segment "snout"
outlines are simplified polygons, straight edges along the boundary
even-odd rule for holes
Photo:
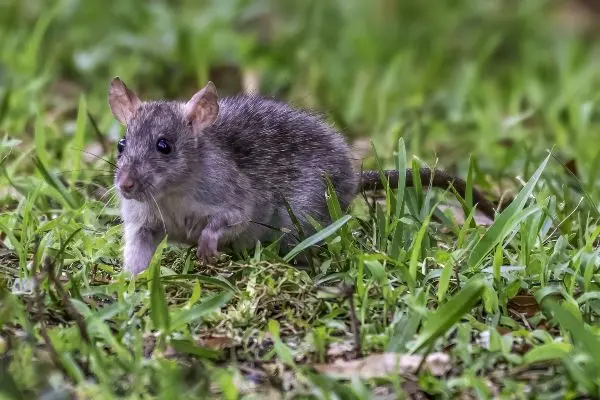
[[[129,178],[127,179],[121,180],[119,184],[120,189],[124,192],[128,192],[132,191],[135,185],[135,183]]]
[[[116,183],[119,190],[123,196],[128,199],[135,198],[138,191],[139,193],[139,183],[128,173],[122,173],[117,176],[117,181]]]

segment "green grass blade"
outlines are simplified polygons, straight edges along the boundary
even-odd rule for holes
[[[417,209],[419,213],[423,207],[423,184],[421,180],[420,173],[420,165],[417,159],[413,159],[412,162],[413,186],[415,191],[417,204]]]
[[[329,213],[332,221],[336,221],[343,217],[344,213],[348,210],[342,210],[339,201],[338,197],[332,182],[328,176],[326,176],[326,183],[327,187],[326,192],[326,201]],[[345,225],[340,228],[340,234],[343,240],[341,244],[345,247],[351,243],[352,239],[351,233],[347,225]]]
[[[189,280],[193,280],[218,287],[221,289],[226,290],[233,292],[237,292],[238,291],[236,287],[224,277],[218,275],[213,277],[200,274],[178,274],[174,275],[162,276],[162,282],[170,281]]]
[[[396,214],[396,219],[402,218],[403,213],[404,203],[404,199],[406,183],[406,168],[407,170],[406,151],[405,144],[403,138],[398,139],[398,147],[396,160],[396,168],[398,172],[398,185],[396,195],[396,206],[395,210]]]
[[[301,252],[322,241],[332,235],[353,218],[349,215],[345,215],[322,230],[304,240],[296,246],[284,257],[284,261],[288,262]]]
[[[268,330],[272,337],[274,344],[274,349],[277,355],[278,355],[282,362],[289,366],[294,367],[295,365],[295,361],[291,349],[281,341],[280,334],[279,323],[275,320],[269,320],[268,325]]]
[[[68,190],[56,176],[50,173],[39,157],[35,156],[34,159],[34,164],[36,168],[40,173],[46,182],[58,192],[67,205],[73,209],[78,208],[78,204],[71,192]]]
[[[25,398],[19,387],[12,376],[11,372],[8,369],[8,365],[0,365],[0,393],[7,397],[5,399],[23,400]]]
[[[13,93],[12,89],[9,87],[2,92],[2,96],[0,98],[0,124],[2,123],[8,113],[10,105],[11,97]]]
[[[151,316],[154,326],[165,334],[168,334],[170,325],[170,317],[164,289],[160,275],[160,265],[163,251],[167,243],[167,239],[166,237],[161,241],[153,256],[150,265],[150,272],[151,278],[150,285],[151,307]]]
[[[87,104],[84,96],[82,95],[79,101],[78,111],[76,121],[76,127],[74,136],[72,140],[72,147],[75,151],[72,158],[71,157],[73,167],[72,182],[76,182],[81,174],[81,167],[83,155],[83,151],[85,144],[85,138],[87,119]]]
[[[419,314],[415,313],[406,315],[395,325],[395,332],[389,341],[386,347],[386,351],[393,352],[404,352],[408,343],[412,340],[417,331],[422,318]]]
[[[45,128],[42,114],[37,116],[35,121],[34,134],[35,152],[37,156],[44,165],[49,165],[49,159],[47,150],[46,145],[46,136],[47,136]]]
[[[217,359],[220,355],[219,351],[199,346],[192,342],[188,340],[180,339],[172,339],[169,343],[177,353],[184,353],[196,356],[207,359]]]
[[[523,356],[523,362],[526,364],[531,364],[540,362],[544,362],[554,360],[561,360],[568,356],[572,349],[572,346],[568,343],[563,343],[553,342],[543,344],[532,349]]]
[[[502,244],[500,241],[497,246],[494,254],[493,263],[493,269],[494,281],[498,284],[500,283],[501,275],[501,269],[503,258],[503,249]]]
[[[429,214],[425,219],[418,232],[413,243],[411,256],[409,264],[409,272],[411,277],[413,281],[416,281],[418,262],[421,255],[421,251],[423,240],[428,228],[430,219],[432,214]]]
[[[522,189],[514,200],[503,212],[499,214],[494,222],[476,244],[469,256],[467,263],[469,268],[473,269],[477,268],[490,251],[509,234],[510,230],[506,227],[515,221],[514,220],[525,205],[531,195],[545,168],[551,155],[548,155],[527,183]]]
[[[468,215],[473,206],[473,179],[474,165],[474,161],[471,156],[469,159],[469,168],[467,176],[466,183],[465,203],[467,207],[467,210],[465,210],[465,215]]]
[[[544,301],[543,308],[549,308],[562,328],[569,332],[572,336],[574,343],[579,346],[590,356],[594,363],[597,371],[600,370],[600,339],[591,332],[584,324],[584,323],[565,308],[554,300],[548,299]]]
[[[485,289],[485,282],[481,280],[473,280],[466,285],[459,293],[454,296],[446,303],[437,309],[433,314],[429,316],[423,327],[416,341],[409,352],[414,353],[426,347],[431,344],[462,318],[462,316],[469,312],[472,308],[481,298]]]
[[[452,275],[454,265],[450,257],[446,264],[442,270],[439,281],[437,295],[438,303],[441,303],[445,297],[446,294],[449,287],[450,279]]]
[[[234,294],[230,292],[223,292],[189,308],[181,311],[173,318],[172,325],[172,329],[178,329],[191,322],[197,321],[202,317],[219,309],[230,301]]]

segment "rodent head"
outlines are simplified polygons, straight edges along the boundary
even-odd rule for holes
[[[190,163],[198,156],[197,151],[199,139],[206,128],[213,124],[217,117],[219,110],[215,85],[211,81],[186,103],[171,101],[155,101],[143,102],[117,77],[112,80],[108,97],[112,113],[126,128],[126,135],[118,143],[118,157],[115,178],[115,186],[123,198],[141,201],[155,200],[172,191],[176,190],[186,179],[189,174],[194,172]]]

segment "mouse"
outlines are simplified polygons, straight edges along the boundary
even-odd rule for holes
[[[241,250],[254,247],[258,241],[265,242],[280,240],[280,248],[289,250],[298,243],[298,236],[281,232],[295,232],[298,223],[305,236],[315,232],[311,218],[322,226],[332,223],[326,202],[327,176],[343,210],[347,210],[355,197],[363,190],[379,190],[385,187],[378,171],[354,171],[349,145],[343,135],[318,114],[296,108],[283,101],[254,94],[241,94],[219,98],[215,85],[210,81],[190,98],[183,100],[141,100],[118,76],[111,80],[108,93],[108,102],[113,115],[125,129],[125,135],[118,141],[114,183],[119,199],[124,241],[123,268],[134,276],[146,270],[158,245],[166,236],[170,243],[197,246],[196,255],[201,262],[213,262],[224,248]],[[442,171],[424,168],[419,171],[420,179],[444,190],[453,186],[464,199],[466,182]],[[475,188],[472,196],[477,208],[493,219],[495,213],[494,206]],[[392,188],[398,185],[399,171],[389,170],[383,173]],[[405,170],[406,186],[413,186],[412,170]]]

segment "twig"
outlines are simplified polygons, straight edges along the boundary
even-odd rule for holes
[[[43,297],[40,288],[40,283],[42,280],[40,276],[41,272],[37,271],[34,264],[32,278],[34,281],[34,289],[37,306],[37,315],[40,325],[40,333],[45,344],[49,352],[50,357],[54,365],[68,375],[68,371],[63,366],[59,355],[52,343],[47,330],[44,313],[45,309]],[[36,238],[33,254],[36,254],[39,247],[40,238]]]
[[[49,279],[54,285],[61,298],[61,301],[65,310],[69,316],[76,324],[81,336],[89,346],[91,342],[83,316],[74,308],[69,299],[69,297],[63,285],[54,273],[54,265],[49,257],[44,257],[44,265]]]
[[[433,348],[433,342],[428,348],[426,352],[424,353],[420,362],[414,374],[417,376],[418,376],[422,368],[426,361],[427,357],[431,352]]]
[[[344,293],[348,300],[349,305],[352,328],[354,336],[354,350],[357,358],[362,357],[362,348],[360,326],[358,319],[356,314],[354,301],[353,296],[355,291],[353,285],[344,284],[342,288],[343,288]]]
[[[509,311],[514,315],[519,317],[523,323],[526,328],[531,331],[533,331],[533,329],[526,317],[526,315],[525,313],[521,313],[514,309],[510,308],[509,307]]]

